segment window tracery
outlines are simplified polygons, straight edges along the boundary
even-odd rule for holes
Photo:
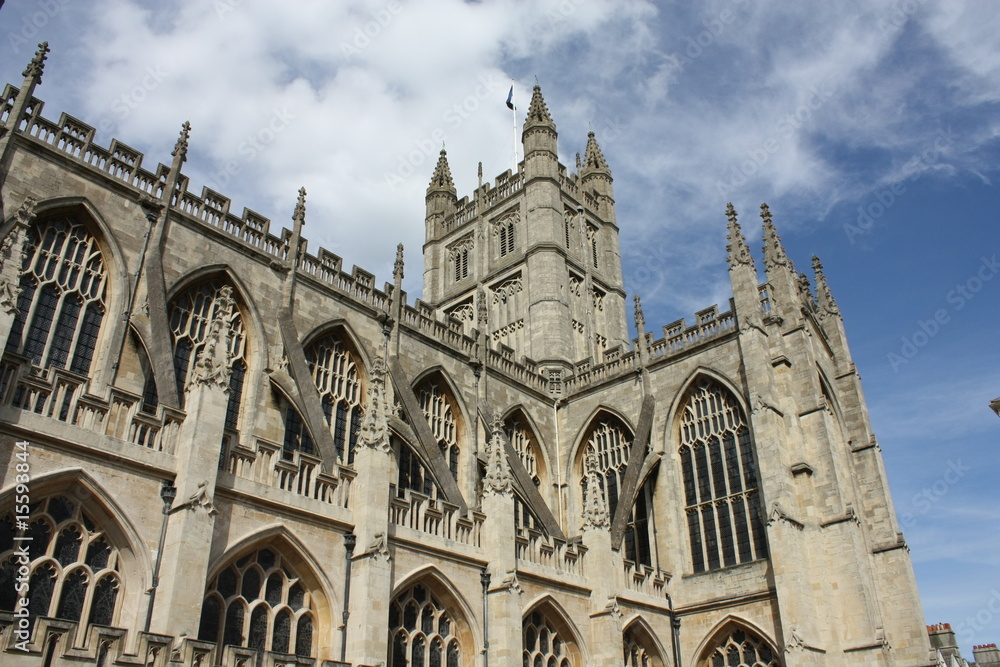
[[[292,653],[299,657],[313,657],[314,615],[312,604],[312,595],[279,553],[269,548],[263,548],[237,559],[220,572],[210,584],[203,605],[198,640],[218,643],[222,647],[229,645],[251,648],[261,652]]]
[[[630,629],[625,631],[623,638],[623,660],[625,667],[652,667],[653,663],[651,661],[649,652],[633,631]]]
[[[450,395],[443,391],[437,382],[431,381],[426,381],[419,386],[416,393],[425,417],[454,478],[458,479],[460,451],[457,418],[456,420],[457,409]]]
[[[701,667],[781,667],[781,663],[778,657],[768,643],[754,632],[742,628],[738,628],[723,637],[711,650],[706,659],[701,662]]]
[[[6,351],[24,355],[43,368],[57,366],[82,375],[88,374],[95,353],[106,306],[107,290],[107,271],[96,240],[76,217],[62,216],[43,220],[29,229],[17,301],[17,311],[8,339]]]
[[[77,502],[65,496],[54,496],[31,506],[27,528],[17,528],[12,511],[0,520],[0,611],[14,611],[19,598],[14,586],[20,563],[14,549],[28,542],[30,574],[28,593],[29,623],[44,615],[84,624],[111,625],[115,622],[121,585],[119,551]]]
[[[575,667],[575,662],[571,658],[566,645],[566,639],[544,615],[538,611],[533,611],[525,618],[522,631],[523,651],[523,664],[532,667]]]
[[[742,409],[732,394],[716,382],[703,378],[693,387],[682,412],[679,450],[684,481],[687,520],[691,543],[693,567],[696,573],[767,557],[767,550],[754,455],[748,426]]]
[[[305,351],[306,360],[320,396],[323,411],[330,428],[340,461],[348,466],[353,464],[359,429],[363,413],[362,402],[363,390],[357,357],[337,336],[330,334],[311,344]]]
[[[455,621],[443,604],[423,585],[418,583],[396,596],[390,605],[389,614],[390,642],[389,667],[459,667],[463,652],[457,635]]]

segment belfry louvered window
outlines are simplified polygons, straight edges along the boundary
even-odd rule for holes
[[[220,296],[225,288],[231,295],[232,288],[211,280],[192,287],[176,297],[171,303],[169,309],[170,325],[174,343],[174,366],[179,395],[183,395],[199,354],[204,347],[211,323],[218,309],[222,308]],[[243,319],[238,306],[234,304],[227,321],[231,332],[228,351],[231,359],[230,389],[225,420],[225,429],[236,430],[239,424],[239,415],[245,377],[247,369],[246,342]]]
[[[767,550],[755,461],[749,430],[743,411],[733,395],[716,382],[701,378],[689,392],[681,417],[679,450],[686,502],[686,515],[691,544],[693,570],[701,572],[767,557]]]
[[[327,335],[310,345],[305,351],[306,360],[320,396],[323,410],[327,423],[330,427],[339,459],[346,465],[353,464],[356,444],[363,411],[361,406],[362,386],[356,357],[335,335]]]
[[[65,496],[55,496],[32,506],[30,516],[25,525],[19,527],[12,512],[0,519],[0,611],[13,612],[20,599],[20,593],[15,593],[15,579],[21,575],[18,568],[27,567],[28,623],[33,624],[36,618],[48,616],[78,623],[108,626],[115,624],[121,586],[119,551],[77,501]],[[28,566],[18,559],[15,549],[25,545],[28,549]]]
[[[6,351],[22,354],[44,369],[54,365],[82,375],[88,374],[95,353],[106,306],[107,273],[97,241],[75,217],[62,216],[43,220],[29,229],[17,303],[17,313],[9,334]]]
[[[463,653],[456,632],[455,622],[444,606],[424,585],[418,583],[398,595],[390,604],[388,620],[390,635],[389,667],[461,667]]]
[[[632,436],[616,418],[608,417],[592,426],[584,451],[596,455],[597,467],[606,496],[610,518],[614,517],[617,507],[631,452]],[[624,536],[625,558],[635,563],[652,566],[653,562],[653,550],[651,510],[651,484],[643,484],[638,493],[629,518]],[[587,483],[583,456],[579,465],[581,492]]]
[[[307,658],[313,656],[315,627],[312,595],[302,581],[278,553],[267,547],[233,561],[219,573],[210,584],[203,604],[198,639],[216,643],[222,647],[230,645],[255,649],[261,659],[265,651]]]
[[[512,216],[507,216],[496,224],[497,247],[499,252],[499,256],[503,257],[513,252],[514,248],[515,218]]]

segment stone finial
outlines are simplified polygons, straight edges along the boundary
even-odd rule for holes
[[[542,125],[548,125],[554,129],[555,125],[542,95],[540,86],[536,84],[533,89],[532,97],[528,108],[525,126]]]
[[[293,222],[299,230],[305,223],[306,206],[305,204],[307,192],[304,186],[299,188],[297,200],[293,213]]]
[[[22,291],[20,285],[20,274],[27,258],[28,229],[36,216],[35,210],[36,200],[30,196],[25,198],[21,205],[15,213],[13,227],[8,234],[0,243],[0,310],[8,314],[14,314],[17,310],[17,303]],[[8,261],[17,262],[11,276],[3,275],[5,267]]]
[[[750,266],[752,269],[754,266],[752,257],[737,219],[737,213],[731,202],[727,206],[726,215],[728,219],[727,232],[727,261],[731,269],[741,265]]]
[[[760,216],[763,222],[763,230],[764,244],[763,248],[765,265],[766,270],[771,270],[778,266],[785,266],[795,274],[794,265],[788,257],[775,228],[768,205],[764,202],[761,206]]]
[[[812,258],[812,267],[814,271],[818,305],[818,309],[821,316],[829,315],[840,316],[840,311],[833,297],[823,271],[823,267],[818,257],[814,255]]]
[[[36,84],[41,83],[44,66],[47,56],[50,51],[47,40],[37,45],[38,49],[35,53],[33,58],[23,72],[22,76],[33,79]]]
[[[191,127],[190,121],[185,121],[182,126],[179,137],[171,154],[173,157],[178,158],[182,162],[186,161],[190,131]]]
[[[477,315],[477,322],[480,328],[483,330],[488,320],[488,306],[485,291],[482,287],[478,287],[476,295]]]
[[[641,337],[644,331],[645,321],[639,294],[634,294],[634,311],[635,325]]]
[[[610,173],[610,170],[597,141],[594,132],[590,131],[588,134],[588,139],[585,153],[583,161],[583,173],[602,172]]]
[[[585,485],[583,509],[583,519],[582,530],[590,528],[599,529],[609,529],[610,521],[607,501],[597,468],[597,456],[592,450],[588,450],[585,460]]]
[[[395,282],[402,282],[404,275],[404,245],[400,242],[397,246],[396,255],[393,268],[393,277]]]
[[[188,386],[189,390],[198,384],[217,385],[228,392],[230,379],[232,373],[230,347],[231,333],[231,324],[235,307],[235,303],[232,297],[232,288],[226,284],[220,291],[213,305],[214,312],[204,344],[198,355]]]
[[[512,478],[504,447],[503,422],[498,413],[494,417],[491,427],[491,436],[487,443],[486,459],[486,474],[483,480],[483,494],[507,495],[512,493]]]
[[[375,358],[371,369],[367,392],[367,404],[359,429],[359,440],[362,445],[385,452],[389,452],[390,447],[388,425],[389,408],[385,394],[385,380],[387,369],[384,359],[380,356]]]
[[[442,148],[428,188],[428,193],[439,191],[449,192],[453,194],[457,193],[448,162],[446,150]]]

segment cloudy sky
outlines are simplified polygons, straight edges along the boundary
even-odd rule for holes
[[[115,138],[146,153],[146,169],[167,161],[182,121],[193,123],[187,174],[196,193],[205,185],[273,219],[273,230],[288,225],[299,186],[309,189],[307,234],[312,252],[321,245],[388,281],[396,242],[403,241],[411,268],[417,264],[423,237],[423,194],[443,139],[460,195],[472,193],[480,160],[489,179],[512,165],[512,117],[503,104],[512,79],[521,114],[537,77],[559,130],[561,161],[571,166],[593,128],[614,173],[627,290],[644,297],[647,323],[664,324],[730,297],[725,260],[725,203],[733,201],[755,249],[759,249],[758,205],[768,201],[789,253],[802,271],[819,254],[844,317],[918,579],[928,622],[951,621],[969,659],[972,644],[1000,640],[1000,493],[997,482],[1000,422],[986,405],[1000,394],[998,185],[1000,113],[1000,10],[995,3],[927,0],[772,3],[744,0],[669,3],[584,1],[264,2],[233,0],[170,2],[8,0],[0,12],[2,80],[16,84],[38,41],[46,38],[53,48],[38,95],[52,121],[64,111],[97,127],[101,145]],[[408,269],[406,287],[413,298],[420,293],[420,270]]]

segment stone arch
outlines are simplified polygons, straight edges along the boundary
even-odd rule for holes
[[[640,615],[636,614],[623,624],[623,637],[627,636],[630,632],[634,634],[637,640],[647,652],[652,667],[666,667],[668,663],[667,657],[669,654],[648,622]]]
[[[390,606],[396,601],[398,596],[405,593],[412,587],[418,585],[425,586],[431,594],[436,596],[457,623],[457,637],[463,652],[470,656],[475,655],[483,642],[481,630],[475,621],[476,617],[475,612],[461,593],[445,574],[434,565],[424,565],[414,570],[395,582],[390,597]],[[391,652],[393,638],[391,625],[388,650]]]
[[[568,459],[562,463],[566,480],[571,478],[578,463],[582,460],[583,450],[586,443],[586,438],[591,428],[601,415],[605,414],[620,421],[627,429],[630,435],[634,438],[636,431],[635,426],[630,419],[617,409],[606,405],[600,405],[593,409],[587,418],[582,421],[584,425],[578,432],[569,451]]]
[[[540,614],[561,636],[572,667],[582,667],[590,664],[590,655],[582,639],[582,635],[565,610],[551,594],[543,594],[526,606],[522,616],[522,628],[535,622],[534,614]],[[523,650],[527,650],[526,644],[530,638],[530,634],[522,631]]]
[[[817,363],[817,372],[821,390],[828,403],[828,407],[832,415],[840,430],[841,439],[846,439],[846,435],[848,431],[843,414],[843,410],[838,397],[824,370]]]
[[[471,488],[473,466],[475,462],[471,444],[474,440],[472,430],[476,423],[470,419],[470,413],[459,389],[447,371],[440,365],[434,365],[420,373],[411,383],[411,387],[418,401],[421,402],[420,388],[426,383],[437,381],[445,401],[451,403],[452,415],[455,422],[455,434],[454,443],[457,447],[457,457],[451,452],[442,451],[446,462],[454,477],[459,489]],[[429,426],[434,434],[434,426],[428,421]]]
[[[152,578],[153,562],[143,539],[121,505],[104,487],[82,468],[67,468],[33,477],[31,481],[31,497],[34,502],[62,495],[80,503],[117,548],[120,561],[119,575],[122,594],[120,617],[124,627],[135,627],[144,621],[146,592]],[[15,488],[13,484],[0,491],[0,507],[14,507]]]
[[[210,561],[206,579],[207,585],[211,587],[219,574],[241,559],[266,549],[278,552],[283,562],[289,566],[305,586],[312,599],[312,604],[303,615],[311,617],[314,637],[330,634],[337,625],[341,607],[333,586],[317,559],[294,533],[282,524],[271,524],[242,537]],[[210,599],[210,591],[206,590],[206,600]]]
[[[101,212],[88,198],[81,196],[63,196],[36,202],[33,210],[35,217],[29,226],[29,230],[48,219],[54,219],[62,215],[76,218],[95,242],[106,272],[104,312],[88,375],[92,378],[90,392],[99,394],[108,383],[114,358],[122,339],[126,335],[125,322],[119,317],[110,315],[124,312],[131,290],[126,261],[114,233]],[[3,223],[0,238],[6,237],[14,226],[17,209],[13,209],[14,214]]]
[[[661,446],[666,450],[666,444],[674,442],[673,436],[679,421],[681,412],[691,389],[700,378],[705,377],[720,384],[734,396],[744,414],[748,416],[751,412],[749,402],[745,393],[739,386],[728,378],[725,374],[705,366],[699,366],[688,375],[674,396],[667,413],[666,427]]]
[[[470,418],[470,412],[461,392],[448,371],[440,364],[435,364],[419,373],[411,383],[411,388],[415,389],[425,382],[436,377],[444,383],[449,393],[454,400],[458,409],[462,432],[466,442],[471,442],[471,435],[470,430],[472,422]]]
[[[750,621],[738,616],[730,614],[722,619],[708,632],[691,657],[689,664],[695,667],[712,667],[711,658],[713,653],[718,647],[726,644],[734,634],[741,631],[747,634],[751,640],[756,640],[761,646],[765,646],[771,653],[773,660],[750,663],[747,667],[782,667],[781,654],[776,644],[762,628]],[[748,663],[735,663],[743,665]]]
[[[337,318],[318,325],[302,337],[302,345],[304,349],[324,336],[332,334],[345,338],[352,349],[359,356],[361,371],[366,381],[368,377],[368,371],[373,362],[371,355],[349,322],[343,318]]]
[[[523,404],[519,403],[508,408],[501,418],[505,424],[511,418],[519,416],[523,418],[526,429],[533,437],[540,455],[542,467],[540,471],[539,477],[543,485],[547,482],[551,480],[552,472],[551,458],[548,449],[543,442],[540,436],[540,432],[534,420]],[[488,430],[490,425],[486,425]]]

